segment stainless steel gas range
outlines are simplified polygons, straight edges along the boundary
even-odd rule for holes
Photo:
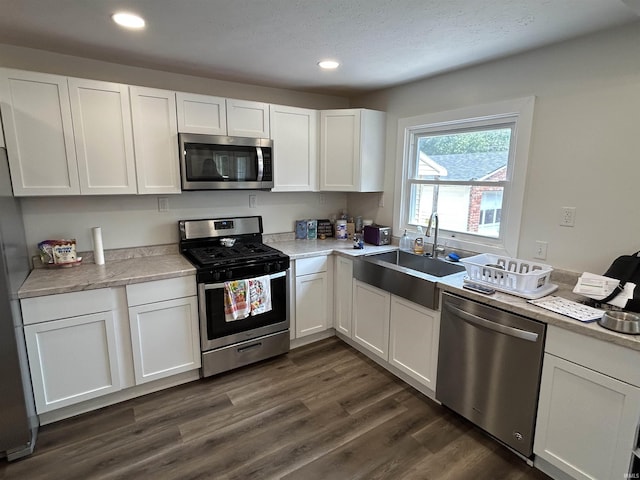
[[[290,261],[288,256],[262,242],[262,217],[251,216],[179,221],[180,241],[180,251],[197,269],[198,296],[202,358],[202,376],[206,377],[275,356],[289,351],[289,287]],[[262,305],[252,297],[255,291],[254,284],[263,287],[262,299],[267,301]],[[233,319],[231,314],[241,302],[245,314]]]

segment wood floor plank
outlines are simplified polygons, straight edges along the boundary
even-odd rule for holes
[[[340,447],[292,472],[283,478],[289,480],[322,480],[328,478],[368,479],[374,471],[378,470],[393,461],[401,461],[405,455],[410,455],[418,451],[424,456],[430,453],[410,435],[422,426],[423,419],[422,412],[418,410],[407,410],[375,428],[353,439]]]
[[[281,478],[285,475],[311,462],[381,424],[406,410],[393,400],[386,400],[347,418],[325,426],[318,431],[300,435],[295,443],[289,444],[270,455],[260,458],[256,461],[247,464],[226,476],[230,479],[265,478]]]
[[[261,479],[386,480],[411,479],[430,480],[469,479],[549,480],[545,475],[528,466],[519,458],[462,418],[425,397],[362,354],[334,337],[295,350],[285,355],[230,372],[151,394],[43,427],[33,456],[11,463],[0,459],[0,480],[130,480]]]

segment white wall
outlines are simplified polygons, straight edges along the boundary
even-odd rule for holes
[[[208,192],[186,192],[180,195],[168,195],[169,212],[158,212],[158,195],[132,196],[38,197],[21,198],[21,202],[28,245],[31,252],[36,255],[38,242],[47,239],[76,238],[78,251],[92,251],[91,226],[102,226],[104,248],[108,249],[177,243],[179,239],[177,221],[183,219],[211,218],[241,215],[262,215],[265,233],[293,232],[295,219],[317,219],[330,218],[330,214],[338,214],[346,204],[346,193],[324,193],[322,205],[320,193],[278,193],[258,191],[212,191]],[[257,195],[257,208],[249,208],[249,195]]]
[[[352,99],[353,106],[387,110],[387,160],[385,180],[384,207],[378,207],[374,197],[349,194],[348,201],[349,210],[366,210],[379,223],[392,224],[398,118],[521,97],[536,95],[534,122],[518,257],[532,260],[536,239],[549,242],[547,263],[561,269],[602,273],[616,256],[640,250],[640,213],[638,209],[640,184],[640,62],[638,54],[640,27],[636,24],[440,76]],[[572,228],[558,226],[561,206],[576,206],[576,226]]]

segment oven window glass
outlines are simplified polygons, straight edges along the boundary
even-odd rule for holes
[[[224,304],[224,288],[206,290],[207,338],[211,340],[242,332],[248,331],[257,328],[275,324],[285,321],[287,317],[287,289],[286,276],[282,276],[271,280],[271,292],[272,310],[268,312],[243,319],[229,322],[225,321]]]
[[[208,182],[215,181],[256,181],[258,177],[258,159],[256,147],[226,146],[195,143],[185,143],[185,163],[187,180]]]

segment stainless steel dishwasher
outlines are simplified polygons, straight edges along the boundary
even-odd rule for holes
[[[546,327],[543,323],[447,293],[443,294],[436,390],[436,398],[443,404],[466,418],[525,457],[531,457],[533,453],[533,440]]]

